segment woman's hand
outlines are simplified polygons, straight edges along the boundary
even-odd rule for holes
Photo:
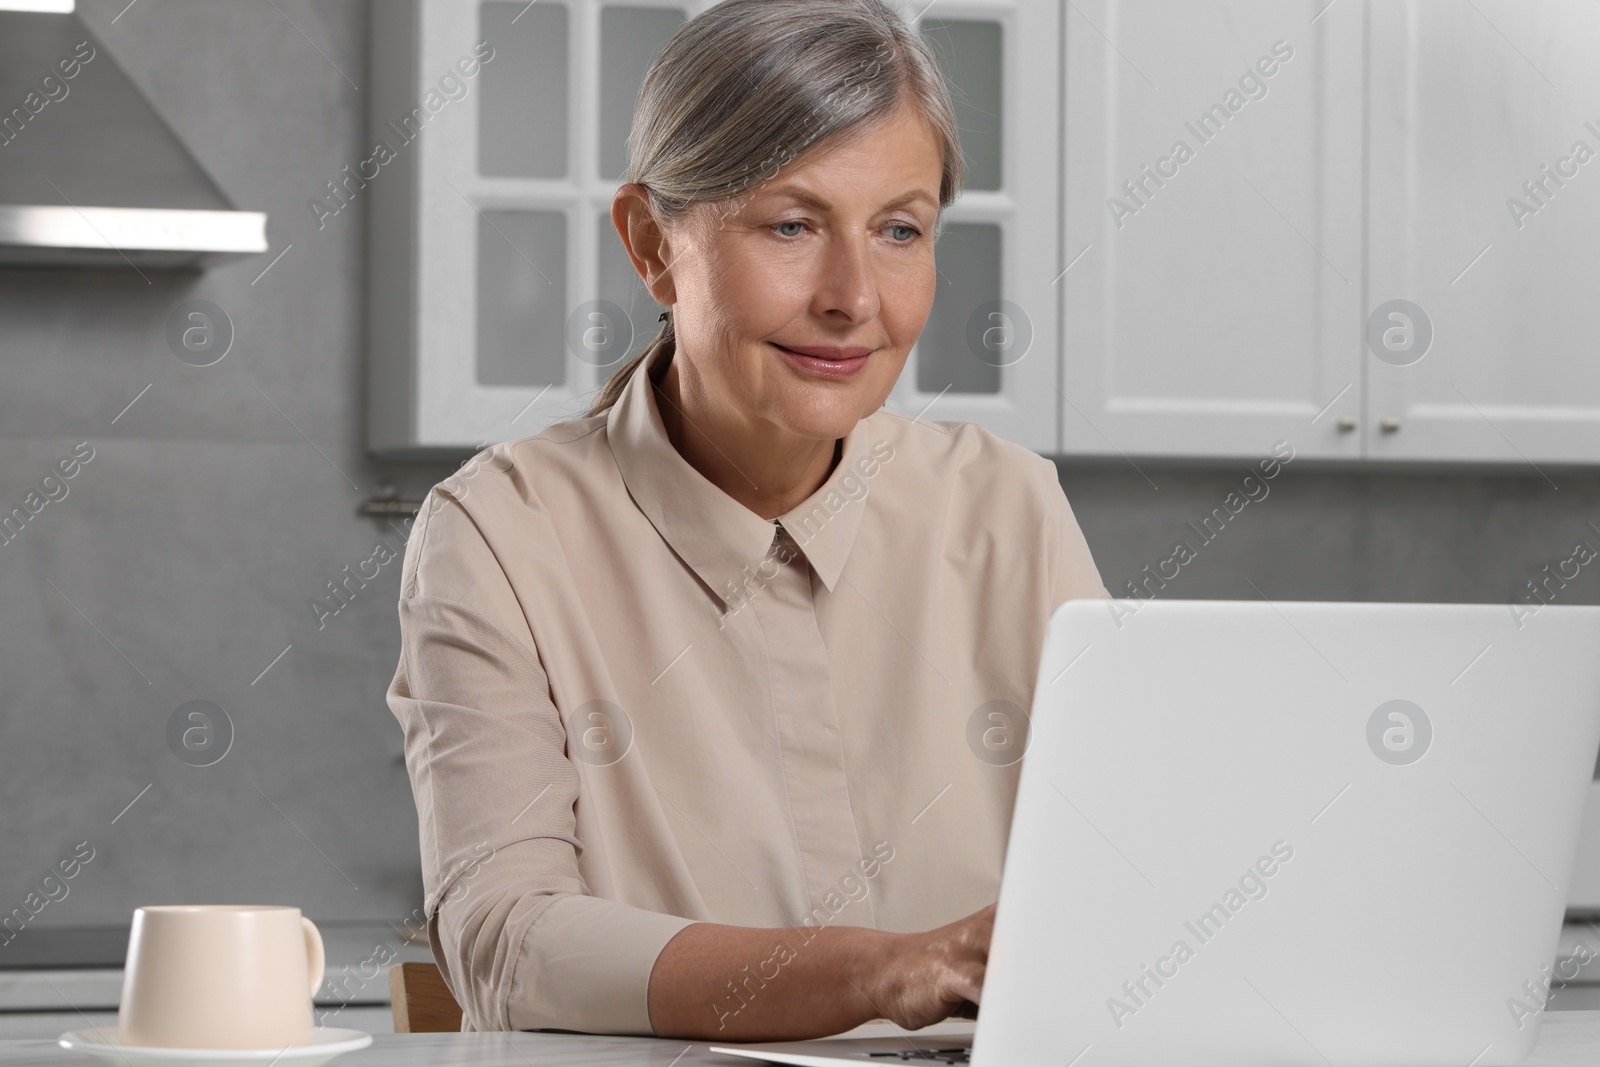
[[[975,1018],[984,979],[996,905],[992,904],[964,918],[924,933],[888,935],[869,955],[861,993],[886,1019],[912,1031],[953,1016]]]

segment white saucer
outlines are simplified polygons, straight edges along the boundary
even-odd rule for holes
[[[309,1044],[267,1049],[221,1049],[161,1048],[118,1044],[116,1027],[97,1027],[66,1032],[58,1038],[61,1048],[91,1054],[111,1067],[238,1067],[249,1064],[281,1064],[287,1067],[316,1067],[342,1053],[364,1048],[372,1043],[372,1035],[357,1030],[317,1027]]]

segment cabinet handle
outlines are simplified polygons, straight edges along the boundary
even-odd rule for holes
[[[1351,416],[1343,416],[1338,419],[1337,424],[1337,428],[1339,432],[1344,433],[1353,432],[1357,427],[1357,420]]]
[[[1401,427],[1399,418],[1390,416],[1383,418],[1380,424],[1382,432],[1386,433],[1395,433],[1399,431]]]

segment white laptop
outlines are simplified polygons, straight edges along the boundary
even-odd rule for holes
[[[1550,606],[1520,620],[1504,605],[1088,600],[1063,603],[1050,620],[1032,710],[979,1017],[967,1035],[890,1030],[892,1036],[713,1046],[715,1051],[783,1064],[962,1063],[993,1067],[1509,1067],[1532,1050],[1558,941],[1586,796],[1600,742],[1600,607]]]

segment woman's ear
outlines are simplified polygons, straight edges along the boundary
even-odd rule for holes
[[[623,245],[652,298],[660,305],[669,307],[676,303],[675,287],[671,274],[671,266],[676,255],[671,238],[656,217],[648,190],[640,183],[627,183],[618,188],[613,200],[612,219]]]

